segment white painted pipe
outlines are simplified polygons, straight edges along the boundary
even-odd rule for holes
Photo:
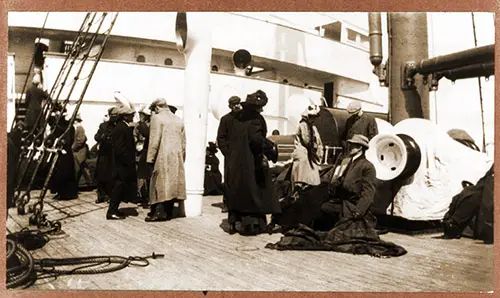
[[[202,214],[202,198],[204,190],[204,181],[205,153],[207,134],[207,121],[210,86],[211,54],[212,55],[210,23],[209,17],[206,13],[198,12],[187,13],[187,38],[184,51],[185,59],[185,85],[183,119],[185,127],[186,137],[186,158],[185,165],[186,187],[187,198],[184,204],[185,210],[185,215],[188,217],[198,216]]]

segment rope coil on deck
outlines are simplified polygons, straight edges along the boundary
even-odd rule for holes
[[[7,239],[7,277],[6,288],[16,288],[21,287],[26,288],[34,284],[38,278],[57,277],[63,275],[82,274],[86,275],[107,273],[120,270],[129,266],[146,267],[150,264],[148,259],[164,258],[164,254],[155,254],[154,251],[151,255],[143,257],[135,256],[126,257],[118,256],[96,256],[73,258],[66,258],[56,259],[52,258],[34,259],[30,252],[19,242],[22,238],[26,244],[28,240],[31,236],[33,242],[41,241],[46,236],[42,232],[35,230],[24,230],[20,232],[8,235],[11,239]],[[63,266],[76,266],[82,265],[74,268],[56,268]]]

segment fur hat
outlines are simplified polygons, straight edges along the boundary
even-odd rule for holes
[[[259,107],[263,107],[267,104],[268,100],[266,93],[261,90],[257,90],[257,91],[251,94],[248,94],[245,103],[247,104],[254,105]]]

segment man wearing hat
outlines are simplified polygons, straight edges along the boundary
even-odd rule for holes
[[[31,131],[35,125],[38,118],[42,110],[42,107],[44,103],[49,97],[48,93],[42,90],[41,80],[39,75],[35,75],[32,81],[32,85],[26,92],[25,105],[26,103],[27,110],[25,118],[26,130]]]
[[[49,123],[52,129],[52,135],[48,137],[51,139],[61,138],[65,141],[59,143],[66,152],[65,154],[59,153],[59,157],[55,166],[55,169],[50,182],[50,188],[52,193],[58,193],[53,199],[66,200],[74,199],[78,197],[78,187],[75,172],[75,162],[72,147],[75,137],[75,130],[73,126],[70,126],[69,120],[67,119],[66,108],[61,105],[56,105],[54,108],[57,112],[50,116]],[[56,122],[57,113],[61,115],[58,122]]]
[[[347,106],[347,111],[351,116],[347,119],[344,132],[342,136],[342,141],[346,141],[352,138],[356,134],[364,135],[370,140],[376,135],[378,134],[378,130],[377,125],[375,119],[371,116],[364,113],[362,109],[360,101],[353,101]]]
[[[75,161],[75,171],[77,183],[79,183],[81,175],[83,174],[86,182],[86,186],[92,186],[93,182],[88,169],[88,165],[86,163],[87,155],[89,149],[87,143],[86,144],[87,139],[84,128],[82,125],[82,119],[80,113],[77,113],[74,123],[75,133],[75,138],[72,147],[73,152]]]
[[[148,222],[163,221],[170,220],[173,216],[173,209],[175,201],[182,201],[186,199],[186,189],[184,165],[186,148],[186,140],[184,126],[182,119],[171,112],[165,99],[161,98],[154,101],[152,105],[156,113],[151,119],[149,147],[147,154],[147,162],[153,168],[150,185],[150,189],[149,202],[151,206],[151,211],[145,220]]]
[[[330,200],[321,205],[321,210],[324,215],[323,220],[316,222],[324,225],[318,229],[329,230],[340,218],[364,218],[370,227],[375,228],[376,220],[370,211],[376,189],[376,172],[372,163],[366,159],[365,152],[369,147],[369,141],[367,137],[363,135],[357,134],[347,141],[348,156],[344,158],[340,164],[335,170],[330,183]]]
[[[138,194],[141,198],[141,202],[144,208],[148,205],[149,197],[149,186],[151,174],[151,170],[146,161],[147,157],[148,148],[149,142],[150,124],[151,112],[148,108],[144,107],[139,111],[140,121],[135,129],[135,133],[137,141],[137,149],[139,154],[139,158],[137,170],[138,186]]]
[[[229,153],[229,141],[231,137],[229,133],[236,116],[240,112],[242,108],[241,103],[241,99],[237,96],[231,96],[228,101],[228,105],[231,111],[227,114],[222,117],[219,124],[216,142],[221,151],[224,156],[224,179],[226,180],[228,168],[228,162],[227,157]],[[227,212],[227,200],[226,195],[223,195],[223,204],[222,211],[223,213]]]
[[[112,156],[112,150],[113,142],[112,144],[111,134],[117,119],[117,107],[112,107],[108,109],[108,120],[100,124],[97,132],[94,137],[94,138],[97,143],[99,148],[96,166],[95,178],[97,182],[97,198],[96,203],[101,203],[108,200],[112,192],[112,173],[113,169]]]
[[[115,126],[112,131],[111,135],[113,154],[114,167],[113,172],[113,187],[109,207],[106,216],[107,219],[124,219],[124,214],[119,211],[118,208],[121,201],[130,202],[135,202],[137,199],[137,181],[135,157],[136,149],[133,132],[133,128],[130,124],[133,120],[135,112],[133,109],[125,106],[121,106],[116,109],[117,121]]]
[[[227,169],[225,194],[227,198],[228,210],[229,233],[232,234],[238,231],[240,234],[253,235],[265,232],[267,225],[266,214],[276,214],[281,212],[279,201],[273,196],[271,176],[269,172],[268,159],[277,162],[277,153],[273,142],[266,138],[267,132],[266,122],[261,113],[268,100],[266,95],[262,90],[248,95],[246,101],[242,103],[243,110],[237,114],[230,128],[228,143],[231,150],[226,154]],[[241,224],[241,228],[237,229],[236,223]]]

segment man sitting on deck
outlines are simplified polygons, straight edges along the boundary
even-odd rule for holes
[[[370,227],[375,228],[376,220],[369,210],[373,201],[376,189],[376,172],[374,166],[365,158],[365,152],[368,148],[368,137],[357,134],[347,141],[348,145],[348,156],[344,158],[339,166],[335,169],[330,186],[330,197],[331,199],[321,205],[321,211],[324,213],[323,220],[319,220],[314,224],[320,229],[330,229],[335,222],[341,218],[347,217],[360,218],[365,218]]]

